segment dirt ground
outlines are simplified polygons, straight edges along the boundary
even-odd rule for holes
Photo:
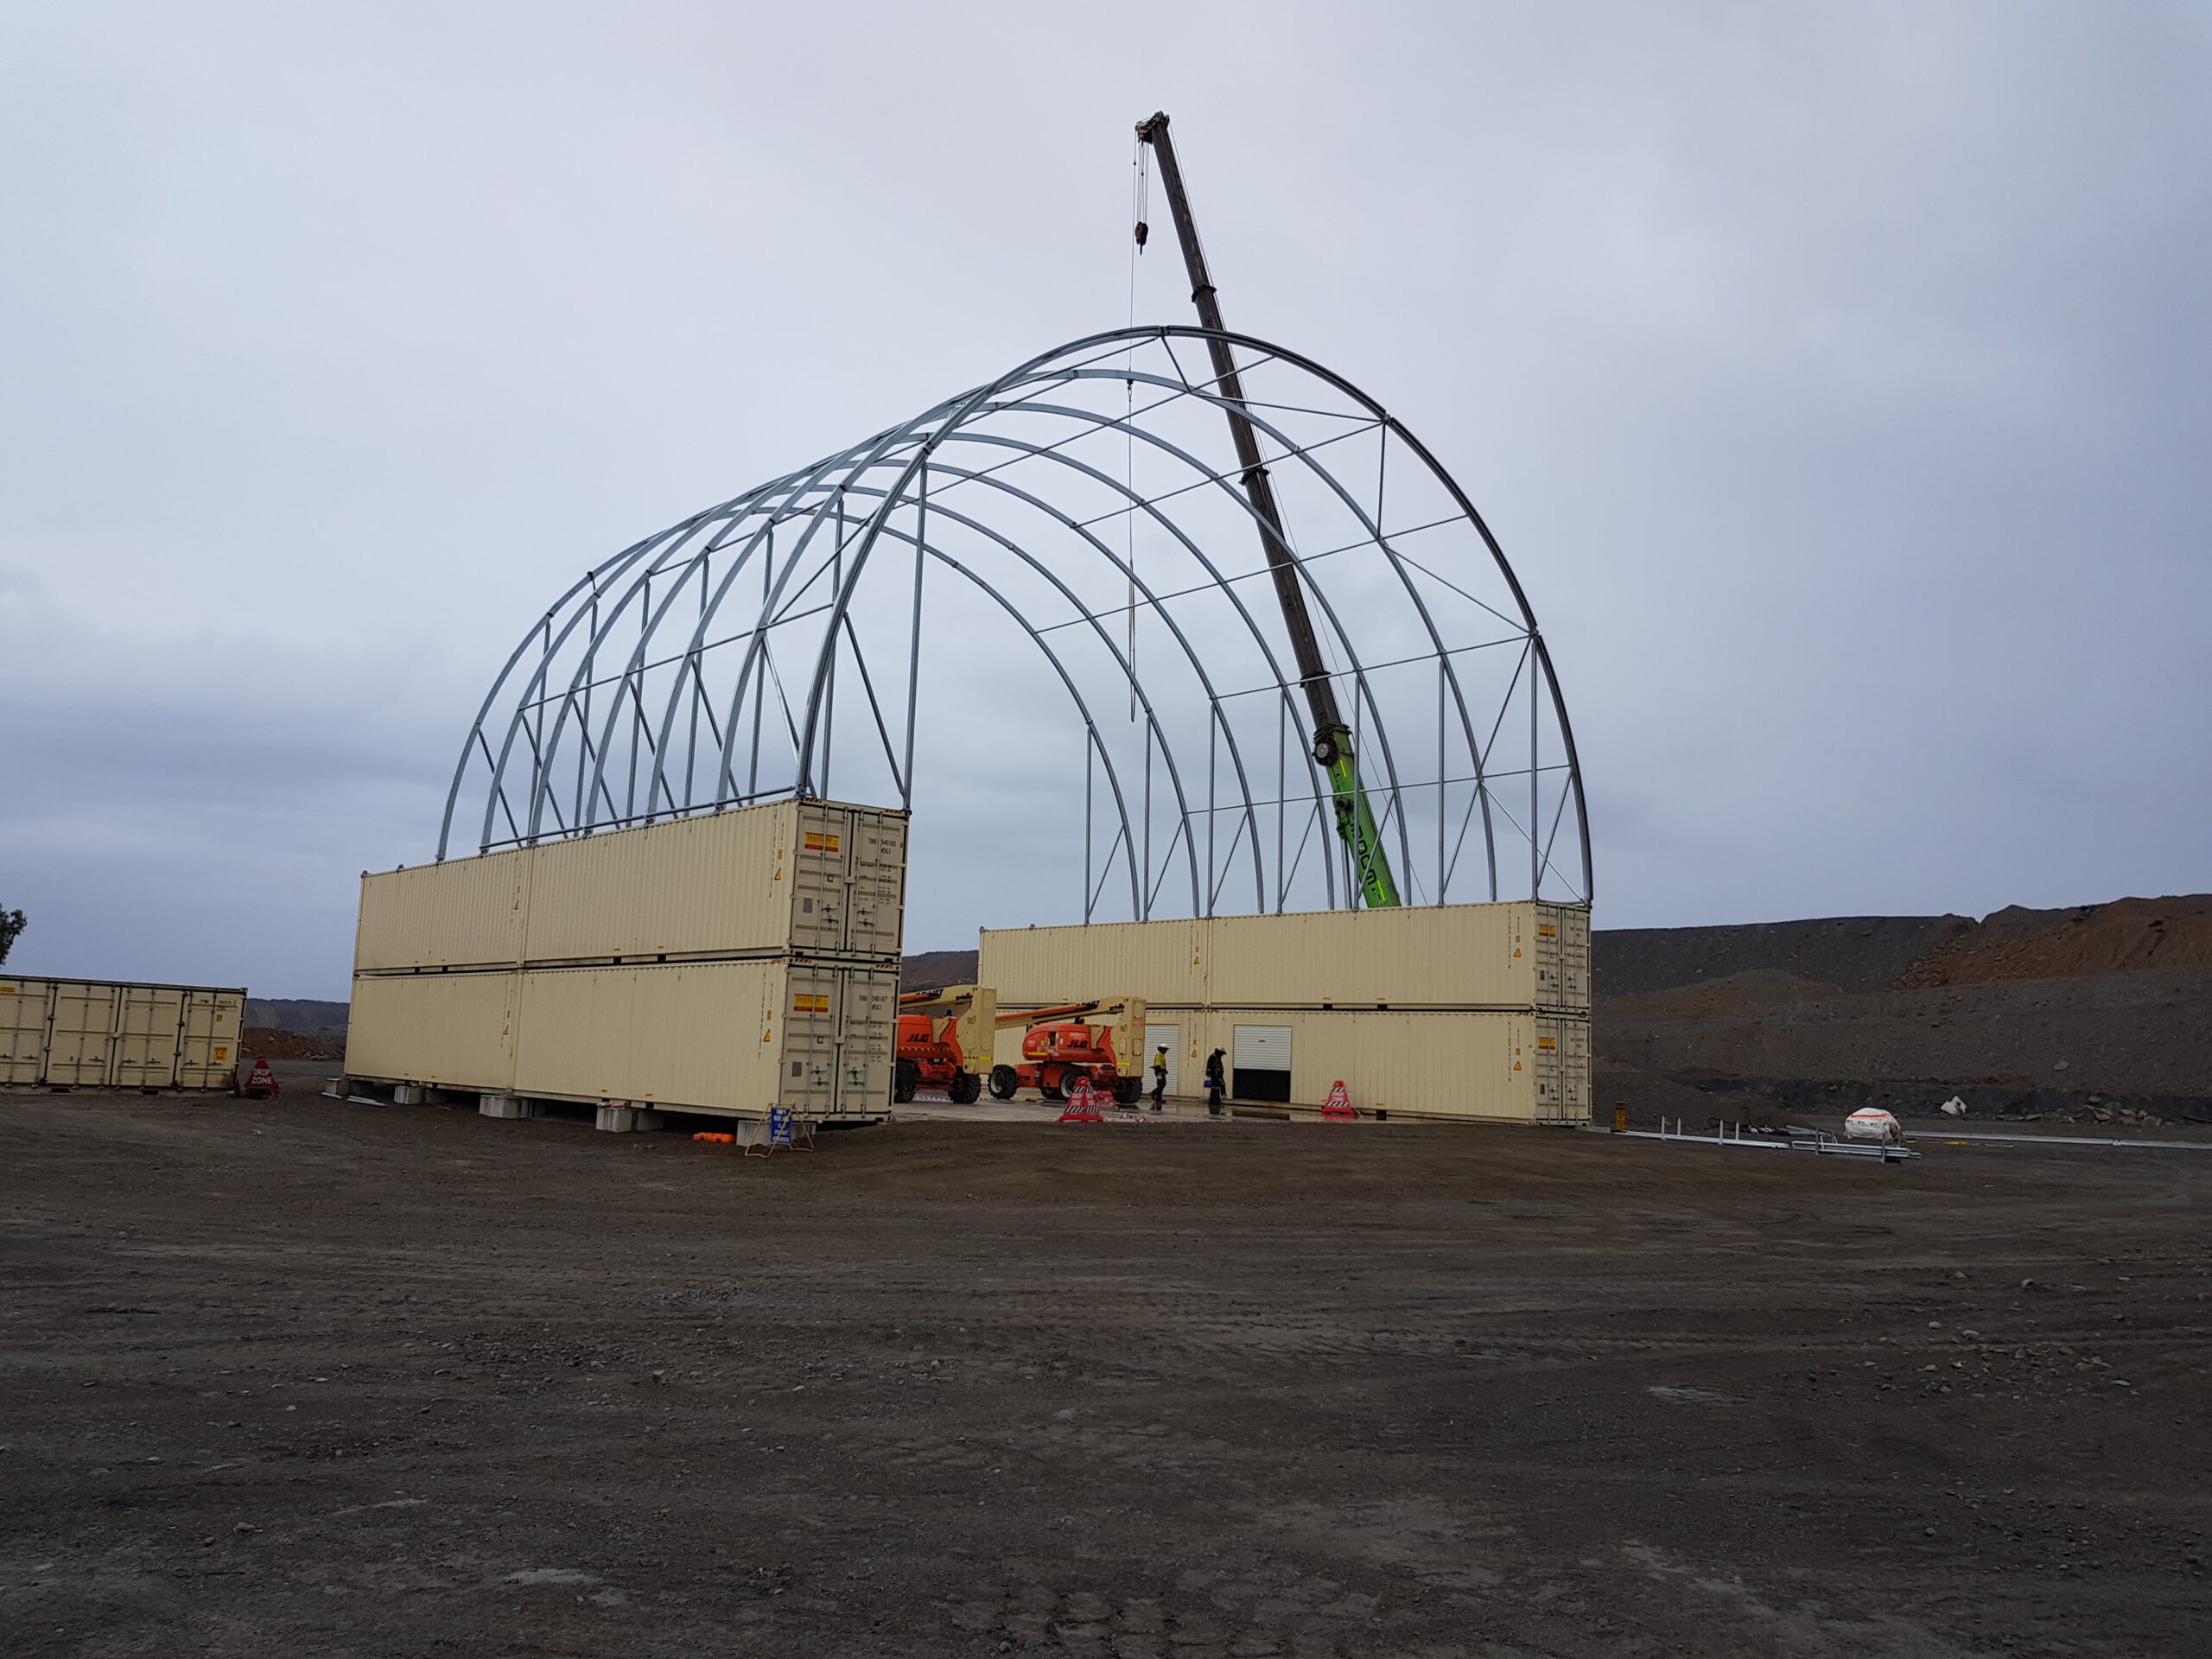
[[[462,1110],[350,1105],[296,1093],[280,1103],[0,1096],[5,1376],[0,1382],[0,1645],[12,1655],[2162,1655],[2210,1652],[2211,1154],[1938,1146],[1909,1166],[1535,1130],[1199,1121],[1102,1128],[916,1122],[827,1138],[816,1155],[747,1161],[671,1134],[612,1137],[571,1121],[493,1122]]]

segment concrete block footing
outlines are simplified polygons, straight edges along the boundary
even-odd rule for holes
[[[513,1120],[538,1116],[543,1109],[512,1094],[486,1093],[480,1096],[479,1114],[492,1118]]]
[[[596,1128],[601,1131],[620,1133],[655,1130],[662,1127],[661,1115],[655,1111],[626,1106],[601,1106],[596,1109]]]

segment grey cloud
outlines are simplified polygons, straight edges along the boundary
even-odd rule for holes
[[[429,856],[452,758],[499,660],[573,575],[646,532],[1130,311],[1125,218],[1132,123],[1157,106],[1174,112],[1231,325],[1299,346],[1382,396],[1457,473],[1503,538],[1546,627],[1584,744],[1604,925],[2060,903],[2206,887],[2208,534],[2212,28],[2195,8],[1697,6],[578,7],[514,6],[17,8],[0,28],[0,198],[16,249],[0,275],[0,646],[13,715],[0,734],[0,899],[32,910],[22,966],[250,983],[270,995],[342,995],[357,870]],[[958,944],[974,925],[1065,915],[1075,883],[1065,778],[1003,759],[1059,728],[1049,707],[993,707],[1011,683],[983,650],[945,666],[938,694],[989,711],[946,747],[918,830],[916,947]],[[1182,321],[1187,299],[1159,243],[1137,269],[1138,318]]]

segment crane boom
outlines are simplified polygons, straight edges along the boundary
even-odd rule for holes
[[[1364,903],[1370,908],[1395,907],[1402,903],[1374,817],[1358,777],[1351,728],[1342,715],[1331,677],[1321,657],[1300,577],[1246,403],[1201,247],[1169,134],[1169,117],[1160,111],[1137,125],[1137,137],[1154,149],[1192,287],[1192,298],[1202,327],[1208,330],[1211,365],[1232,435],[1246,496],[1254,512],[1313,724],[1313,755],[1330,779],[1338,834],[1351,853]]]

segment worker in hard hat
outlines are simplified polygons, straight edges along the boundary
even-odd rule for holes
[[[1205,1083],[1208,1096],[1208,1110],[1210,1115],[1219,1116],[1226,1088],[1224,1065],[1224,1051],[1217,1047],[1211,1052],[1206,1062],[1205,1072]]]
[[[1167,1051],[1164,1045],[1156,1047],[1151,1064],[1154,1083],[1151,1096],[1154,1113],[1161,1110],[1167,1073]]]

